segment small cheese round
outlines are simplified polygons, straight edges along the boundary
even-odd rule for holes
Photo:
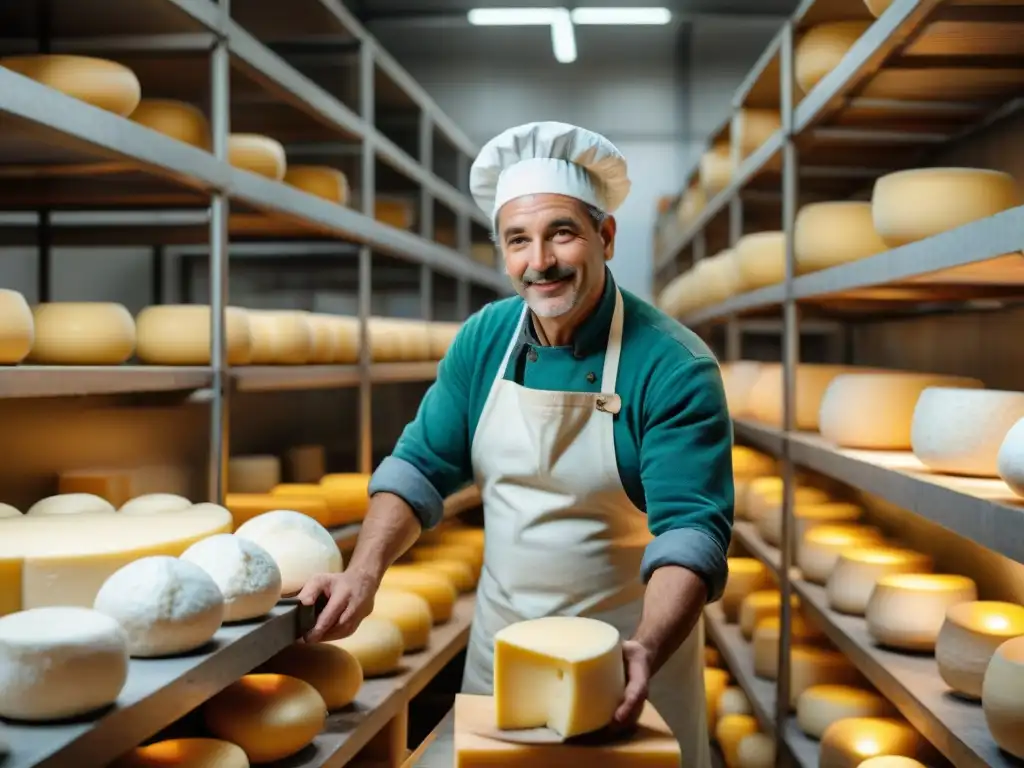
[[[736,754],[738,768],[774,768],[776,764],[776,753],[774,739],[768,735],[763,733],[747,734],[740,740]]]
[[[261,672],[281,674],[302,680],[313,686],[323,699],[328,711],[344,708],[353,702],[363,682],[363,672],[357,659],[338,645],[330,643],[295,643],[281,651],[260,668]]]
[[[768,680],[776,680],[778,673],[778,660],[781,629],[778,616],[762,619],[755,629],[752,642],[755,675]],[[824,641],[824,633],[810,622],[800,613],[792,613],[791,618],[791,640],[794,645],[808,645]]]
[[[716,705],[717,718],[721,718],[733,714],[739,714],[748,715],[753,713],[752,706],[748,698],[743,689],[737,686],[729,686],[719,695]]]
[[[810,528],[799,541],[797,549],[797,563],[805,579],[816,584],[826,584],[841,553],[848,549],[879,545],[883,542],[882,534],[877,528],[854,524],[823,524]]]
[[[240,747],[224,740],[207,738],[181,738],[160,741],[144,746],[137,747],[114,762],[111,768],[249,768],[250,764],[244,750]]]
[[[203,716],[206,727],[214,736],[236,744],[243,749],[251,763],[269,763],[289,757],[309,745],[324,728],[327,712],[324,700],[312,685],[296,678],[277,674],[250,674],[243,677],[216,695],[203,706]]]
[[[761,363],[753,361],[737,361],[730,363],[722,363],[721,368],[722,376],[728,408],[733,418],[743,418],[749,415],[749,401],[751,392],[761,373]]]
[[[190,104],[179,101],[163,99],[142,99],[130,116],[131,120],[177,140],[207,151],[212,150],[211,130],[208,120],[202,111]]]
[[[718,718],[715,729],[715,737],[722,751],[726,768],[738,768],[738,749],[740,741],[745,737],[758,732],[758,722],[753,716],[745,714],[732,714]]]
[[[1020,205],[1020,199],[1014,177],[996,170],[964,168],[922,168],[896,172],[879,177],[875,183],[872,195],[872,210],[875,229],[887,245],[893,248],[933,236]]]
[[[118,621],[128,637],[128,650],[132,657],[156,657],[173,655],[195,650],[210,641],[222,624],[224,613],[224,599],[215,581],[201,568],[193,563],[169,556],[153,556],[142,558],[120,568],[105,580],[95,599],[94,608]]]
[[[317,365],[331,364],[336,356],[336,338],[330,317],[322,314],[312,313],[307,317],[313,332],[313,345],[308,364]]]
[[[386,570],[381,581],[381,586],[414,592],[426,599],[429,604],[434,624],[441,624],[451,619],[458,593],[451,579],[438,572],[413,565],[395,565]]]
[[[93,610],[75,607],[45,607],[14,613],[0,618],[0,716],[10,719],[39,722],[80,716],[115,702],[127,680],[128,664],[127,636],[116,620]]]
[[[121,365],[133,355],[136,341],[136,330],[133,318],[124,306],[116,303],[90,302],[58,302],[39,304],[33,308],[35,339],[28,357],[29,362],[47,365]]]
[[[729,679],[729,672],[723,669],[707,667],[703,673],[706,702],[706,717],[709,733],[714,734],[717,721],[717,702],[722,693],[728,687]]]
[[[931,753],[931,748],[927,741],[908,724],[900,719],[860,717],[839,720],[828,727],[821,738],[819,768],[858,768],[864,760],[881,755],[894,754],[915,757],[922,757]]]
[[[785,245],[784,232],[770,231],[743,236],[737,243],[734,250],[744,290],[752,290],[783,282],[785,275]]]
[[[1024,418],[1015,424],[1007,433],[997,455],[997,467],[1000,477],[1017,496],[1024,496]]]
[[[272,311],[268,310],[258,311],[250,311],[249,315],[254,344],[253,348],[252,363],[262,365],[302,365],[307,364],[313,352],[314,342],[314,331],[306,312],[288,310]]]
[[[135,74],[128,68],[116,62],[98,58],[60,54],[36,54],[0,58],[0,65],[17,73],[96,107],[127,117],[135,110],[141,100],[141,85]]]
[[[25,514],[30,515],[48,515],[114,513],[116,508],[106,500],[93,494],[83,493],[69,493],[56,495],[45,498],[32,505]]]
[[[742,108],[737,111],[733,123],[737,134],[734,140],[739,144],[742,157],[746,158],[758,149],[777,131],[781,129],[781,112],[777,109],[751,108]]]
[[[1024,606],[1003,602],[980,601],[961,603],[948,608],[935,645],[935,656],[941,678],[957,693],[971,699],[981,699],[985,672],[996,649],[1007,640],[1024,635]]]
[[[752,592],[745,597],[740,606],[739,621],[741,632],[745,639],[751,640],[755,630],[762,620],[774,616],[779,616],[781,612],[781,594],[779,590],[771,589]],[[795,610],[799,606],[799,598],[795,595],[791,595],[791,604]]]
[[[232,456],[228,464],[227,488],[229,493],[236,494],[267,494],[277,485],[281,482],[281,462],[278,457],[270,455]]]
[[[134,515],[148,515],[174,513],[189,509],[194,506],[191,501],[179,495],[166,493],[153,493],[139,496],[125,503],[118,511],[123,514]]]
[[[1001,749],[1019,759],[1024,760],[1024,701],[1021,694],[1024,689],[1024,638],[1018,637],[1006,641],[995,650],[984,675],[982,689],[982,706],[987,726],[994,740]]]
[[[229,135],[227,151],[229,163],[233,166],[278,181],[284,180],[287,167],[286,153],[283,146],[277,141],[269,137],[255,134],[234,133]]]
[[[247,521],[236,530],[234,535],[253,541],[267,551],[275,560],[282,575],[282,595],[286,596],[298,593],[309,578],[317,574],[341,572],[343,565],[343,560],[337,544],[329,532],[321,525],[310,517],[291,510],[274,510],[262,514]]]
[[[844,550],[839,556],[826,584],[826,593],[830,608],[839,612],[855,615],[864,615],[871,595],[878,580],[883,576],[902,573],[929,573],[934,563],[929,555],[895,547],[869,546]]]
[[[862,21],[838,21],[825,23],[813,26],[801,37],[794,51],[794,74],[797,83],[804,93],[808,93],[840,63],[850,49],[870,26],[870,22]]]
[[[720,142],[701,154],[698,173],[701,186],[708,198],[712,198],[728,186],[735,171],[735,165],[732,160],[731,153],[731,145],[727,142]]]
[[[137,357],[145,364],[176,366],[200,366],[211,365],[211,308],[206,305],[160,305],[144,308],[136,317],[137,337]],[[228,365],[239,366],[250,364],[253,354],[253,340],[248,311],[234,307],[226,307],[224,318]]]
[[[199,541],[192,545],[181,555],[181,559],[201,567],[216,583],[224,598],[224,622],[243,621],[263,616],[275,606],[281,594],[282,579],[280,570],[271,555],[263,547],[245,538],[229,534],[218,534]]]
[[[374,598],[374,606],[370,616],[382,618],[394,623],[402,632],[404,649],[406,653],[418,651],[427,647],[433,622],[433,617],[429,602],[420,595],[410,591],[384,587],[378,590]]]
[[[427,570],[439,573],[450,579],[460,593],[471,592],[477,585],[477,576],[475,570],[470,564],[463,561],[444,559],[420,561],[419,566]]]
[[[366,617],[354,633],[345,638],[328,642],[342,648],[354,656],[358,661],[365,677],[377,677],[391,674],[399,669],[404,651],[403,633],[393,621],[378,617]]]
[[[1024,417],[1024,392],[934,387],[922,391],[914,411],[911,432],[911,443],[915,456],[931,470],[952,474],[981,477],[997,477],[999,451],[1010,429]]]
[[[22,517],[21,511],[14,507],[5,503],[0,503],[0,518],[18,518]]]
[[[23,295],[16,291],[0,288],[0,365],[11,365],[19,363],[30,353],[34,339],[34,324],[32,312]]]
[[[408,555],[411,560],[416,563],[425,563],[437,560],[454,560],[466,563],[471,566],[475,575],[479,575],[483,564],[484,554],[481,548],[470,545],[448,544],[437,545],[417,546],[409,550]]]
[[[771,581],[767,568],[763,563],[752,558],[728,558],[728,577],[724,592],[721,599],[722,608],[727,621],[734,622],[738,620],[742,601],[752,592],[771,587]]]
[[[341,205],[348,204],[350,191],[347,178],[341,171],[327,166],[293,165],[288,167],[283,178],[284,182],[301,190],[313,195]]]
[[[847,685],[821,684],[806,688],[798,697],[796,709],[796,718],[798,726],[805,734],[813,738],[820,739],[831,724],[842,719],[864,717],[889,717],[896,714],[894,707],[887,699],[872,691]]]
[[[977,600],[977,589],[974,581],[968,577],[956,575],[920,574],[895,574],[878,578],[865,612],[868,632],[881,645],[911,651],[933,651],[948,608],[957,604]]]
[[[791,675],[790,692],[791,706],[796,707],[800,695],[810,687],[823,684],[854,685],[861,681],[860,672],[853,665],[841,652],[831,649],[797,645],[791,649],[790,670]]]

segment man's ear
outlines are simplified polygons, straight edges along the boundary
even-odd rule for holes
[[[604,247],[604,256],[606,261],[610,261],[614,257],[615,241],[615,237],[617,230],[617,224],[615,218],[610,215],[605,218],[602,224],[600,233]]]

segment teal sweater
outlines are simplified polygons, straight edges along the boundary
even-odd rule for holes
[[[612,428],[621,483],[634,505],[646,513],[653,538],[644,555],[641,577],[645,580],[661,565],[680,565],[698,573],[706,582],[710,601],[720,597],[727,575],[726,555],[733,521],[732,433],[719,367],[711,351],[694,333],[632,294],[622,290],[624,306],[623,342],[616,389],[623,403]],[[540,346],[530,320],[517,329],[524,302],[517,296],[487,305],[464,324],[439,367],[437,378],[422,401],[415,420],[406,427],[393,453],[374,471],[369,493],[385,491],[397,494],[410,504],[426,529],[439,523],[445,497],[472,481],[471,446],[483,408],[510,339],[518,337],[505,376],[530,389],[600,393],[601,375],[615,299],[612,275],[608,272],[602,302],[578,330],[571,347]]]

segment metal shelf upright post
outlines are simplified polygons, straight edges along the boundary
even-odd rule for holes
[[[359,370],[359,440],[358,453],[359,471],[367,475],[372,471],[373,463],[372,418],[372,382],[371,377],[372,351],[370,341],[369,323],[372,312],[372,251],[369,245],[364,244],[359,251],[358,274],[358,300],[360,347]],[[375,123],[375,58],[374,43],[365,39],[361,42],[359,56],[359,93],[361,118],[371,130]],[[361,201],[364,215],[372,219],[375,215],[375,201],[376,187],[375,178],[376,148],[374,138],[375,132],[368,129],[362,138],[361,169]]]

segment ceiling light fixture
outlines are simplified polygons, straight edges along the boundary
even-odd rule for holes
[[[572,10],[572,20],[574,24],[581,25],[664,25],[670,23],[672,16],[671,12],[668,8],[657,7],[619,8],[585,7]]]
[[[569,11],[561,8],[559,13],[551,24],[553,52],[556,59],[559,63],[573,63],[577,57],[577,51],[574,26]]]
[[[553,25],[563,8],[487,8],[485,9],[473,9],[468,12],[468,20],[471,25],[480,26],[520,26]]]

